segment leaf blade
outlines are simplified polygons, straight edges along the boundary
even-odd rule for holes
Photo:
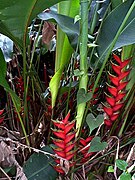
[[[11,0],[3,1],[5,0],[0,0],[0,5],[1,3],[0,10],[1,14],[0,15],[0,32],[5,35],[12,39],[18,46],[22,48],[23,44],[24,41],[25,43],[27,36],[27,29],[32,20],[33,19],[41,12],[45,9],[50,7],[62,1],[66,1],[64,0],[45,0],[47,1],[41,0],[33,0],[29,1],[17,0]]]
[[[100,137],[97,136],[93,138],[91,142],[89,151],[87,152],[96,152],[104,150],[107,146],[108,145],[107,142],[102,142],[100,141]]]
[[[49,156],[49,157],[41,153],[34,153],[28,160],[23,167],[23,169],[28,179],[29,180],[37,179],[40,180],[44,180],[42,179],[46,178],[46,180],[51,180],[49,179],[55,180],[57,176],[57,173],[56,172],[50,164],[54,164],[54,160]],[[46,146],[41,149],[41,150],[45,152],[53,153],[52,149],[48,146]]]
[[[128,165],[129,164],[125,161],[120,159],[117,159],[116,162],[116,166],[121,170],[125,171]]]
[[[82,104],[80,103],[85,103],[91,100],[93,95],[92,92],[86,93],[85,94],[85,90],[86,89],[82,88],[78,90],[77,97],[77,105]]]
[[[103,115],[99,115],[95,118],[93,114],[91,113],[87,115],[86,120],[86,121],[88,125],[90,130],[90,134],[91,134],[93,130],[100,126],[104,121],[104,119]]]

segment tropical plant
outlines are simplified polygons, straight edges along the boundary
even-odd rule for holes
[[[135,132],[134,127],[135,83],[134,78],[135,56],[135,0],[107,0],[103,1],[89,0],[49,0],[23,1],[11,0],[6,1],[0,0],[0,34],[0,64],[1,68],[0,75],[0,147],[2,151],[0,158],[1,169],[0,178],[12,179],[9,177],[24,179],[35,179],[39,180],[46,179],[113,179],[122,178],[127,176],[133,177],[134,169],[128,173],[128,169],[134,165],[131,156],[133,155],[135,139],[133,136]],[[130,160],[126,160],[130,154]],[[124,165],[124,169],[120,168]],[[119,170],[123,170],[122,174]]]

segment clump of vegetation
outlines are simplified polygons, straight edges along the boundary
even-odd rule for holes
[[[135,101],[135,83],[134,79],[135,55],[135,32],[134,34],[135,0],[129,0],[124,1],[108,0],[101,1],[89,0],[53,0],[19,1],[15,0],[5,1],[0,0],[0,68],[0,164],[0,179],[34,179],[39,180],[48,179],[93,179],[113,179],[128,180],[135,178],[135,145],[135,130],[134,117]]]

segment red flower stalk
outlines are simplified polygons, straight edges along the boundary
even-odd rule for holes
[[[4,116],[3,116],[1,117],[0,118],[0,125],[4,120]],[[0,116],[3,114],[4,110],[5,109],[1,110],[0,111]]]
[[[95,153],[91,152],[93,153],[89,153],[88,151],[90,147],[90,145],[88,145],[91,141],[93,138],[93,136],[89,136],[89,137],[85,139],[81,138],[80,141],[80,145],[79,143],[80,148],[79,146],[80,151],[83,156],[82,160],[81,158],[81,163],[86,163],[84,162],[88,161],[89,157],[90,157]]]
[[[111,126],[114,120],[115,121],[119,116],[120,110],[122,107],[124,102],[123,101],[124,96],[125,98],[126,93],[125,89],[129,81],[127,79],[128,74],[129,76],[130,70],[131,69],[125,70],[125,67],[129,64],[130,60],[131,59],[124,60],[122,63],[122,61],[117,55],[113,54],[114,59],[115,59],[118,64],[118,65],[111,62],[112,68],[114,71],[116,75],[111,75],[113,74],[109,73],[109,78],[112,84],[112,85],[107,84],[108,87],[107,87],[110,94],[111,95],[106,94],[106,100],[108,105],[103,107],[105,112],[107,116],[107,117],[104,121],[104,122],[107,126]]]
[[[98,92],[99,88],[97,87],[94,92],[92,99],[90,101],[90,105],[96,105],[98,101],[99,92],[98,94]],[[89,88],[88,92],[92,92],[92,87],[93,89],[94,84],[91,84],[89,87]]]
[[[24,85],[23,78],[21,76],[20,78],[16,77],[16,89],[19,96],[19,97],[23,98],[24,89]]]
[[[71,122],[69,122],[70,113],[68,113],[65,118],[61,121],[57,120],[52,120],[54,125],[57,128],[52,130],[54,135],[59,139],[53,138],[53,142],[56,146],[56,148],[54,148],[54,152],[60,157],[64,158],[65,160],[70,161],[72,160],[75,154],[74,145],[75,147],[75,136],[76,132],[72,130],[75,125],[75,120]],[[55,161],[57,164],[58,165],[54,167],[56,171],[60,173],[65,174],[64,167],[63,168],[60,162],[60,159],[55,159]],[[69,167],[73,166],[74,164],[73,162],[69,162]]]
[[[16,90],[18,94],[18,96],[22,99],[23,99],[24,93],[24,82],[22,77],[18,77],[20,78],[16,77],[15,81],[16,80],[15,84],[16,82],[15,86],[16,84]],[[27,95],[27,101],[31,100],[30,99],[30,96]]]

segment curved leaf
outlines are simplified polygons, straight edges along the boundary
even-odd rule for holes
[[[108,145],[107,142],[101,142],[100,137],[96,136],[92,139],[90,146],[90,148],[88,152],[96,152],[104,150],[107,146]]]
[[[90,135],[92,132],[92,131],[98,127],[103,123],[104,119],[103,115],[100,114],[95,118],[93,114],[91,113],[87,115],[86,120],[86,121],[88,125],[90,130]]]
[[[51,93],[52,99],[52,107],[56,106],[55,105],[55,103],[59,89],[60,83],[61,75],[63,71],[63,67],[62,69],[59,69],[55,74],[51,80],[49,85]]]
[[[120,170],[125,171],[127,169],[128,163],[126,161],[119,159],[116,160],[116,165]]]
[[[79,29],[79,23],[75,23],[74,25],[74,18],[69,17],[64,15],[58,14],[54,12],[50,11],[52,12],[44,12],[39,14],[38,17],[43,20],[47,20],[54,19],[57,23],[58,25],[65,34],[66,32],[66,34],[68,37],[72,47],[76,47],[77,41],[78,41]]]
[[[7,67],[6,68],[7,64],[6,66],[6,60],[5,62],[4,56],[0,47],[0,65],[1,71],[0,72],[0,76],[4,76],[5,77],[6,75],[6,71]]]
[[[134,44],[135,42],[135,31],[134,33],[135,25],[135,17],[124,29],[118,39],[114,48],[112,49],[115,50],[123,46],[130,45],[130,44]]]
[[[34,153],[28,160],[25,164],[23,168],[24,172],[25,173],[27,178],[29,179],[27,180],[44,180],[42,179],[49,180],[55,180],[57,176],[57,173],[56,172],[51,165],[54,164],[54,160],[49,156],[47,156],[41,153]],[[47,152],[51,153],[53,152],[51,148],[48,146],[46,146],[41,149],[41,150]]]
[[[86,93],[84,88],[82,88],[78,90],[77,95],[77,105],[82,104],[80,103],[85,103],[91,100],[92,98],[92,94],[93,96],[92,92],[90,92]]]
[[[0,69],[1,67],[0,74],[0,84],[3,88],[4,86],[4,88],[10,95],[14,103],[15,108],[19,110],[17,111],[19,111],[21,107],[21,103],[19,97],[15,94],[14,90],[13,92],[9,85],[6,79],[5,80],[6,72],[6,63],[2,52],[0,48]]]
[[[28,1],[20,0],[0,0],[0,32],[5,35],[9,37],[18,45],[22,48],[23,42],[27,41],[26,40],[27,34],[27,28],[33,19],[41,12],[47,8],[48,8],[64,0],[45,0],[47,1],[41,0],[26,0]]]
[[[131,5],[134,1],[135,0],[130,0],[121,4],[110,13],[107,17],[103,23],[96,43],[98,45],[97,48],[98,53],[100,57],[103,56],[103,58],[101,58],[101,63],[103,60],[105,55],[109,49],[120,27],[129,10]],[[131,40],[133,33],[133,29],[135,29],[134,25],[135,25],[134,21],[135,13],[135,9],[134,9],[127,22],[117,41],[114,49],[116,49],[116,47],[127,45],[126,43],[125,45],[125,41],[121,38],[125,36],[128,40],[129,37]],[[131,45],[135,40],[135,39],[133,41],[132,39]],[[130,40],[127,42],[130,43]],[[134,35],[133,38],[135,37]],[[128,31],[128,35],[127,33]],[[126,33],[126,37],[125,35]]]
[[[55,66],[56,73],[55,74],[51,80],[49,85],[50,87],[52,98],[52,107],[56,106],[55,105],[55,103],[59,89],[61,76],[64,69],[68,64],[72,53],[73,51],[73,47],[72,49],[71,45],[75,47],[77,40],[78,42],[79,28],[78,24],[74,24],[74,19],[72,18],[73,17],[78,13],[79,13],[79,0],[75,0],[70,3],[68,3],[64,2],[64,9],[59,9],[61,10],[59,11],[72,17],[69,17],[67,16],[58,14],[53,12],[48,12],[42,13],[38,16],[43,20],[47,20],[54,19],[57,23],[60,28],[60,30],[58,27],[57,38],[56,59]],[[60,8],[62,8],[63,3],[61,3],[60,6]],[[67,36],[64,35],[67,34]],[[67,3],[67,8],[66,6]],[[68,39],[67,37],[68,35]]]
[[[131,174],[127,172],[123,172],[120,176],[120,178],[119,176],[120,180],[131,180]]]
[[[129,22],[131,22],[134,17],[135,9],[135,1],[131,0],[123,3],[114,10],[110,15],[110,23],[108,18],[107,20],[109,22],[104,26],[106,26],[107,30],[107,31],[103,27],[102,29],[101,27],[100,36],[99,35],[98,40],[101,44],[100,43],[100,47],[96,47],[98,48],[99,57],[100,56],[97,62],[96,61],[96,66],[95,68],[100,65],[101,66],[100,69],[99,73],[97,77],[93,88],[93,93],[95,89],[100,78],[106,63],[108,60],[109,56],[111,53],[118,39],[122,32]],[[120,20],[121,21],[116,21],[116,17],[117,18],[119,19],[119,17],[117,16],[117,12],[121,18],[122,15],[122,20],[120,17]],[[115,19],[114,24],[111,23],[113,23],[112,19]],[[108,30],[107,24],[108,24],[110,31],[109,31]],[[109,33],[107,35],[107,32],[108,31]],[[112,15],[113,13],[114,17]],[[112,31],[113,30],[114,30],[114,32]],[[102,38],[102,43],[101,41]],[[119,10],[120,12],[119,14]],[[106,22],[105,20],[104,22]],[[115,27],[116,25],[116,29]],[[103,44],[103,48],[102,46]],[[102,63],[102,67],[101,65]],[[111,29],[112,28],[112,30]]]

